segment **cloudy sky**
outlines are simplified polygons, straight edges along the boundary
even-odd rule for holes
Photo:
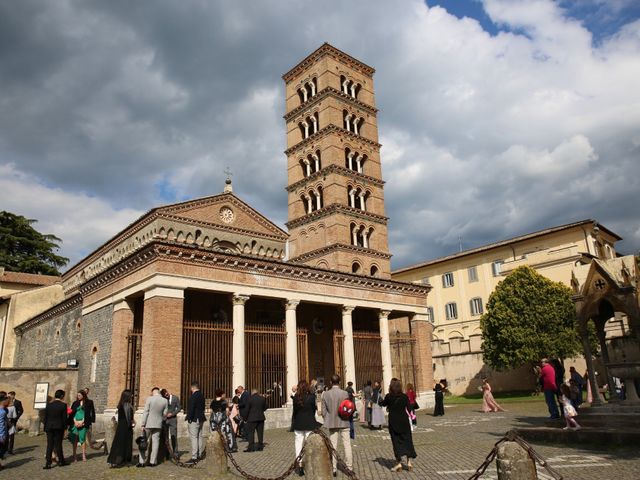
[[[457,251],[460,237],[465,248],[572,221],[593,217],[625,238],[618,248],[628,254],[640,250],[640,7],[635,0],[578,0],[557,3],[547,0],[428,1],[236,1],[66,1],[0,0],[0,208],[39,220],[38,229],[63,238],[62,253],[76,262],[145,211],[157,205],[221,192],[226,165],[233,170],[235,193],[283,227],[287,217],[283,74],[326,40],[378,70],[375,77],[386,203],[394,268]]]

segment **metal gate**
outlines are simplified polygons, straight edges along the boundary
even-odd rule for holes
[[[127,340],[127,358],[126,371],[125,388],[131,391],[133,395],[132,401],[132,405],[138,405],[140,389],[140,377],[142,334],[142,329],[132,329],[128,331]]]
[[[246,325],[245,332],[245,362],[247,389],[255,389],[266,395],[268,408],[281,408],[287,401],[289,388],[286,384],[286,331],[284,326],[259,324]]]
[[[410,333],[395,332],[390,338],[390,342],[392,358],[393,376],[400,380],[404,389],[408,383],[412,383],[415,391],[420,391],[420,386],[418,383],[420,366],[417,361],[416,340],[414,336]]]
[[[354,331],[353,335],[354,341],[354,348],[356,385],[359,389],[363,387],[368,380],[382,382],[381,336],[378,332],[366,331]],[[334,330],[334,362],[336,372],[346,381],[351,380],[345,378],[344,347],[344,336],[342,330]]]
[[[227,322],[214,322],[207,320],[185,320],[183,324],[183,343],[181,385],[181,396],[186,406],[186,400],[190,395],[190,383],[195,380],[199,382],[203,393],[206,398],[212,398],[216,389],[222,389],[229,395],[233,395],[232,374],[233,370],[232,357],[232,351],[233,329],[231,324]]]
[[[307,330],[303,328],[297,328],[297,347],[298,369],[298,380],[303,379],[309,381],[308,354],[308,341]],[[290,391],[292,386],[287,386]]]

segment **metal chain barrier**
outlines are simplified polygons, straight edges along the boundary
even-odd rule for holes
[[[227,440],[219,427],[215,431],[219,434],[226,455],[236,470],[245,478],[249,480],[283,480],[289,476],[299,466],[305,450],[306,442],[304,443],[301,451],[284,473],[276,477],[258,477],[247,472],[241,467],[233,456],[228,447]]]
[[[480,465],[476,471],[468,480],[477,480],[483,475],[487,468],[493,461],[497,454],[499,445],[507,441],[512,441],[517,443],[526,450],[530,458],[537,464],[542,467],[556,480],[563,480],[563,477],[547,463],[545,459],[538,454],[532,447],[513,430],[510,430],[499,440],[495,443],[493,448],[486,458],[484,462]]]
[[[548,464],[546,460],[535,451],[532,446],[519,436],[514,430],[510,430],[499,440],[495,443],[493,448],[486,457],[484,461],[477,469],[474,474],[470,476],[468,480],[478,480],[485,472],[488,467],[496,458],[499,446],[506,441],[512,441],[518,443],[535,463],[546,470],[555,480],[563,480],[562,476]],[[242,468],[229,450],[226,437],[218,426],[215,430],[220,437],[226,456],[239,474],[249,480],[283,480],[293,473],[296,468],[300,466],[306,447],[306,438],[300,453],[283,473],[276,477],[260,477],[249,473]],[[351,480],[359,480],[353,470],[349,469],[332,444],[330,439],[322,429],[316,429],[312,433],[321,436],[326,447],[330,454],[331,459],[335,458],[339,470],[343,472],[345,476]],[[194,468],[201,460],[190,462],[182,462],[175,456],[170,439],[170,434],[165,439],[167,451],[170,455],[170,459],[176,466],[184,468]]]
[[[203,456],[197,460],[191,460],[187,462],[183,462],[178,458],[173,449],[171,442],[171,436],[169,431],[167,429],[167,434],[165,437],[165,444],[167,451],[169,454],[169,460],[175,465],[182,468],[193,468],[201,461],[206,457],[206,449],[203,453]]]

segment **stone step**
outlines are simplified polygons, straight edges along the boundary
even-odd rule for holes
[[[561,426],[555,427],[524,427],[516,429],[517,433],[523,438],[528,441],[534,442],[539,441],[560,444],[584,444],[611,445],[623,446],[636,445],[640,442],[640,429],[631,429],[627,430],[613,429],[608,429],[585,427],[578,431],[570,430],[563,430]]]

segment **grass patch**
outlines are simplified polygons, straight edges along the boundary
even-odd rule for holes
[[[536,402],[544,402],[544,395],[533,395],[529,392],[521,392],[511,392],[495,393],[494,398],[500,403]],[[476,394],[463,395],[461,396],[451,395],[445,397],[445,404],[476,404],[482,402],[482,396],[481,392]]]

